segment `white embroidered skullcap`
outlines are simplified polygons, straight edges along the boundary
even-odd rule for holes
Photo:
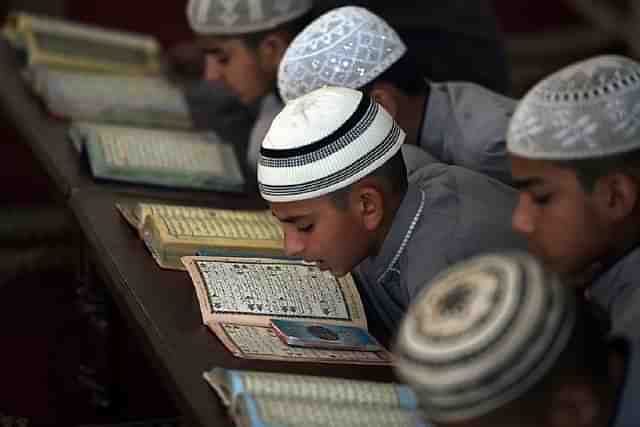
[[[313,5],[312,0],[189,0],[187,7],[187,18],[193,31],[203,35],[234,35],[258,32],[272,29],[282,24],[300,17],[311,10]]]
[[[369,97],[356,90],[336,87],[324,87],[288,103],[275,118],[262,144],[257,173],[260,192],[264,199],[274,202],[282,202],[308,199],[324,195],[345,187],[368,175],[392,157],[401,147],[405,134],[386,111]]]
[[[278,85],[282,99],[286,102],[325,85],[342,86],[357,89],[372,81],[405,54],[406,46],[395,31],[380,17],[361,7],[347,6],[332,10],[324,14],[307,26],[290,44],[279,66]]]
[[[530,256],[522,253],[481,255],[456,265],[437,276],[414,301],[401,325],[395,349],[397,358],[396,371],[416,392],[422,412],[427,419],[443,422],[468,420],[485,414],[519,397],[546,375],[568,343],[576,320],[575,302],[569,289],[542,268],[540,263]]]
[[[600,157],[640,149],[640,64],[625,57],[608,55],[596,57],[570,66],[551,75],[533,87],[521,101],[513,116],[508,130],[507,141],[508,150],[515,155],[527,158],[556,160]]]

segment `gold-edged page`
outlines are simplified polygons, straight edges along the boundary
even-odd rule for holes
[[[318,323],[351,325],[366,328],[366,320],[362,304],[352,277],[335,278],[328,272],[322,272],[315,266],[300,260],[233,257],[182,257],[183,262],[193,281],[204,322],[218,337],[229,351],[238,358],[303,362],[376,365],[387,365],[391,363],[391,355],[388,351],[373,352],[291,347],[281,341],[269,325],[272,318],[310,320]]]
[[[208,323],[209,327],[232,354],[239,358],[248,359],[296,362],[339,364],[374,365],[392,365],[392,354],[386,350],[373,351],[330,350],[326,349],[288,346],[276,335],[273,329],[267,326],[236,324],[229,322]]]
[[[257,252],[261,255],[280,255],[284,254],[283,234],[280,225],[269,215],[256,214],[249,218],[250,214],[242,213],[235,217],[232,211],[218,211],[206,216],[206,212],[185,212],[185,214],[192,213],[192,216],[181,216],[174,213],[169,215],[159,214],[151,215],[150,220],[155,228],[154,232],[160,235],[164,245],[169,245],[179,250],[183,247],[187,248],[195,247],[203,250],[216,248],[231,251]]]
[[[24,39],[29,55],[29,64],[43,64],[106,72],[134,74],[156,74],[161,71],[160,56],[161,49],[157,40],[148,35],[104,28],[65,20],[35,15],[17,14],[14,26]]]
[[[329,271],[322,271],[315,265],[296,259],[210,256],[206,257],[183,257],[184,263],[196,288],[205,323],[226,323],[265,326],[269,327],[271,318],[309,320],[320,323],[349,325],[363,328],[367,327],[363,306],[354,281],[350,274],[337,279]]]

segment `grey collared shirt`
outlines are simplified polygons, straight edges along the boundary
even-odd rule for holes
[[[619,394],[614,416],[609,422],[608,426],[615,427],[636,427],[640,425],[640,405],[638,405],[638,396],[640,396],[640,342],[636,339],[626,339],[627,345],[627,355],[625,365],[625,376]]]
[[[355,273],[370,322],[374,323],[386,339],[394,335],[410,302],[423,287],[441,271],[454,263],[480,253],[505,249],[524,249],[526,245],[524,239],[511,230],[511,213],[515,205],[517,195],[515,190],[486,176],[460,167],[431,163],[416,171],[379,254],[366,259],[355,269]]]
[[[516,101],[498,94],[474,83],[462,82],[447,82],[445,83],[430,83],[430,94],[423,123],[419,145],[442,162],[463,167],[486,174],[503,182],[510,183],[511,178],[506,149],[505,137],[510,118],[516,105]]]
[[[611,335],[620,335],[636,340],[640,339],[640,248],[636,248],[621,259],[596,279],[587,291],[590,298],[603,308],[609,315],[611,322]]]

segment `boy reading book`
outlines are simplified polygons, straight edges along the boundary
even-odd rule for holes
[[[243,104],[250,106],[259,104],[259,114],[251,132],[248,155],[249,168],[254,169],[257,160],[260,144],[273,118],[283,105],[276,94],[276,79],[278,66],[286,48],[291,40],[307,23],[312,6],[312,0],[300,0],[284,2],[275,0],[241,0],[232,2],[220,0],[190,0],[187,6],[187,17],[191,27],[198,37],[198,44],[205,55],[205,76],[206,80],[222,82]]]
[[[549,76],[531,89],[517,109],[509,128],[507,147],[510,153],[513,178],[520,191],[519,202],[513,216],[513,227],[528,239],[530,250],[543,259],[548,266],[572,282],[587,287],[587,294],[608,312],[612,319],[613,332],[638,337],[640,313],[640,295],[638,281],[640,257],[640,128],[638,120],[640,111],[640,63],[620,56],[601,56],[577,63]]]
[[[370,322],[383,329],[376,332],[383,341],[393,334],[410,301],[430,278],[453,262],[490,249],[523,247],[523,240],[509,228],[509,219],[517,197],[514,190],[484,175],[455,166],[433,163],[420,170],[420,183],[407,183],[405,164],[399,150],[405,138],[404,132],[384,109],[367,96],[353,89],[326,87],[290,101],[275,119],[263,142],[258,167],[259,187],[262,197],[269,201],[273,213],[283,224],[286,253],[315,263],[322,270],[328,270],[338,277],[355,270]]]
[[[505,136],[510,117],[516,102],[473,83],[448,81],[436,83],[425,77],[417,62],[398,34],[386,21],[363,7],[346,6],[329,11],[308,25],[289,45],[279,67],[278,86],[281,96],[286,102],[326,85],[342,86],[362,90],[382,105],[407,134],[405,143],[426,151],[442,162],[469,168],[508,183],[511,179],[505,146]],[[421,161],[413,156],[404,156],[410,172]],[[433,53],[427,50],[424,56],[428,57]]]

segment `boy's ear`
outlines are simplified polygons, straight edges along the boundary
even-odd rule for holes
[[[261,63],[266,70],[273,72],[277,72],[280,63],[289,44],[288,39],[282,34],[276,31],[268,34],[262,39],[258,47],[258,52]]]
[[[599,199],[599,203],[608,218],[613,221],[620,221],[629,217],[635,209],[638,202],[638,192],[640,188],[632,177],[622,172],[614,172],[598,179],[594,191]]]
[[[384,217],[384,205],[383,194],[377,186],[373,185],[366,185],[364,182],[363,185],[358,185],[351,194],[356,197],[355,204],[357,211],[366,230],[371,231],[376,231],[382,224]]]
[[[396,119],[399,109],[399,105],[398,90],[391,84],[384,82],[376,82],[373,87],[369,92],[369,95],[378,103],[395,119]]]

